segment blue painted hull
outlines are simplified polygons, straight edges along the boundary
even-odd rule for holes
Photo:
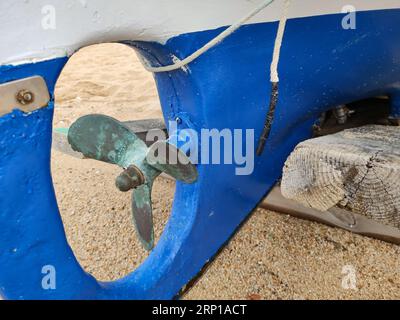
[[[2,195],[0,202],[0,292],[8,299],[171,299],[210,260],[263,198],[280,177],[283,164],[289,154],[297,144],[311,136],[312,126],[321,113],[338,105],[373,96],[385,94],[392,96],[394,113],[399,107],[400,68],[400,9],[357,13],[357,30],[342,30],[340,14],[288,20],[280,61],[280,97],[270,138],[262,157],[256,157],[254,173],[248,176],[235,175],[235,165],[199,165],[199,181],[193,185],[178,184],[171,217],[159,243],[141,267],[128,277],[112,283],[99,283],[80,268],[66,241],[54,194],[50,173],[51,126],[53,105],[26,116],[17,111],[0,119],[0,191]],[[255,129],[256,137],[260,135],[268,108],[270,90],[269,69],[277,23],[246,25],[190,65],[190,73],[179,71],[157,75],[156,79],[166,121],[182,118],[181,128]],[[130,43],[154,64],[169,64],[171,54],[183,59],[218,34],[221,29],[183,35],[172,39],[165,45],[140,42]],[[57,60],[14,68],[0,67],[0,83],[37,74],[44,75],[51,91],[66,59]],[[55,265],[57,272],[57,289],[48,291],[41,289],[41,268],[45,265]]]

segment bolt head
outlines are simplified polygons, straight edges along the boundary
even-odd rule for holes
[[[16,98],[19,103],[23,105],[26,105],[32,103],[34,100],[34,94],[30,91],[26,90],[22,90],[17,93]]]
[[[182,120],[180,117],[177,117],[175,120],[177,124],[182,124],[183,121]]]
[[[132,165],[129,167],[117,177],[116,181],[116,185],[118,189],[122,192],[127,192],[143,184],[144,184],[145,180],[143,173],[136,166]]]
[[[117,177],[116,181],[116,185],[118,189],[122,192],[127,192],[131,190],[135,187],[135,184],[134,179],[132,179],[129,175],[124,172],[119,176]]]

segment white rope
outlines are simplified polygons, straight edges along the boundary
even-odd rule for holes
[[[278,67],[281,49],[284,34],[288,17],[289,8],[290,6],[291,0],[285,0],[284,2],[284,6],[282,16],[280,20],[277,35],[275,41],[273,56],[273,59],[271,65],[271,72],[270,76],[271,78],[271,82],[275,83],[279,83]]]
[[[267,0],[264,1],[252,11],[237,22],[225,30],[198,50],[186,58],[175,63],[170,65],[158,67],[154,67],[150,66],[146,63],[144,63],[145,69],[149,71],[154,73],[167,72],[175,70],[182,68],[192,62],[210,49],[218,44],[233,33],[243,25],[249,20],[256,15],[261,11],[273,3],[276,0]],[[282,30],[282,36],[280,42],[282,44],[283,32]],[[278,60],[279,58],[279,49],[278,51]],[[286,24],[287,17],[284,22]],[[287,14],[283,16],[287,16]]]
[[[270,103],[263,131],[260,137],[256,153],[259,156],[261,156],[265,147],[266,142],[269,137],[274,119],[275,115],[276,108],[278,103],[279,91],[279,81],[278,66],[279,62],[282,43],[288,17],[288,13],[291,1],[292,0],[284,0],[284,5],[282,15],[279,24],[274,46],[272,62],[270,68],[270,80],[272,84],[271,89]]]

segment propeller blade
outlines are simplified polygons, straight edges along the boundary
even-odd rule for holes
[[[133,190],[132,195],[132,211],[134,224],[139,238],[145,249],[149,251],[153,249],[154,245],[154,232],[152,210],[151,197],[151,193],[152,189],[150,184],[145,184],[140,186]]]
[[[68,140],[73,150],[82,153],[85,157],[117,165],[126,168],[132,163],[132,159],[144,157],[147,152],[147,148],[146,144],[120,122],[110,117],[103,115],[89,115],[80,118],[72,125],[68,132]]]
[[[189,158],[181,151],[173,145],[165,141],[158,141],[150,147],[146,157],[146,160],[149,165],[171,176],[177,180],[190,184],[195,182],[198,177],[198,172],[196,166],[191,163]]]

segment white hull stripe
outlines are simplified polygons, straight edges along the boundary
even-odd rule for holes
[[[191,32],[209,30],[233,24],[245,14],[260,4],[263,0],[112,0],[70,0],[66,1],[52,0],[37,0],[33,1],[17,0],[1,0],[0,5],[0,25],[2,36],[0,47],[0,65],[34,62],[60,57],[68,56],[81,47],[96,43],[123,40],[135,40],[156,41],[162,43],[175,36]],[[333,0],[329,1],[311,0],[293,0],[288,17],[292,18],[322,15],[342,12],[343,7],[349,4],[349,0]],[[351,4],[359,11],[400,8],[400,0],[353,0]],[[282,0],[277,0],[271,5],[247,23],[271,22],[279,20],[282,10]]]

